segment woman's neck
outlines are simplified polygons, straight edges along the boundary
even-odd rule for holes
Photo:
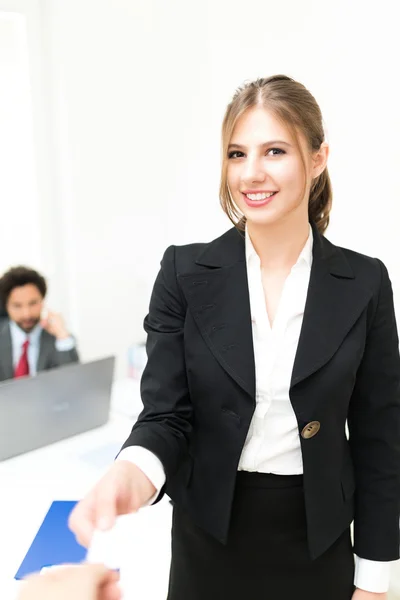
[[[247,223],[247,230],[254,248],[260,259],[262,269],[290,270],[296,262],[309,236],[309,223],[307,219],[301,222],[289,223],[278,223],[271,225],[266,225],[251,223]]]

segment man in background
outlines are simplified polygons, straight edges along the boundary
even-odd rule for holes
[[[44,277],[34,270],[23,266],[10,268],[0,279],[0,301],[6,314],[0,321],[0,381],[30,375],[34,375],[39,371],[50,369],[79,361],[75,340],[68,331],[61,315],[51,312],[44,313],[44,301],[47,290],[47,285]]]

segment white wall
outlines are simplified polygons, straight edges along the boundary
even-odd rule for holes
[[[58,165],[63,228],[66,234],[65,250],[68,256],[68,277],[73,325],[79,336],[81,351],[85,358],[92,358],[112,351],[125,356],[128,345],[143,338],[142,325],[151,288],[165,244],[166,217],[176,174],[171,172],[171,158],[176,149],[176,136],[173,124],[160,109],[156,93],[164,94],[168,90],[162,81],[165,72],[157,76],[159,47],[154,41],[154,27],[151,10],[146,3],[118,2],[72,2],[53,1],[44,3],[53,93],[54,119],[60,152]]]
[[[397,58],[400,54],[395,5],[388,0],[379,3],[341,0],[323,3],[311,0],[281,2],[222,0],[211,0],[195,3],[179,0],[42,0],[44,90],[49,108],[47,117],[51,130],[52,213],[60,271],[57,286],[86,359],[113,351],[124,357],[129,342],[140,340],[151,287],[164,248],[169,244],[212,239],[230,225],[220,211],[218,198],[220,125],[224,109],[237,86],[247,79],[283,72],[305,82],[323,108],[331,146],[330,168],[335,192],[332,220],[328,236],[335,242],[384,259],[393,279],[397,305],[400,309],[400,267],[398,229],[400,186],[398,177],[400,124],[398,111]],[[119,374],[126,369],[122,357]]]
[[[0,195],[6,208],[7,218],[0,220],[0,272],[9,267],[9,257],[10,249],[14,244],[13,257],[17,262],[24,259],[29,248],[32,259],[38,263],[41,259],[39,235],[41,224],[38,211],[38,201],[36,188],[32,123],[32,110],[29,81],[28,60],[26,37],[26,22],[24,16],[13,13],[2,13],[0,18],[0,162],[2,175],[0,179]],[[15,235],[16,228],[20,234],[20,242],[16,244]]]
[[[50,135],[51,123],[49,119],[48,96],[46,86],[47,74],[43,73],[44,56],[41,6],[38,0],[0,0],[0,192],[1,202],[0,237],[0,273],[17,264],[27,264],[43,272],[49,283],[48,301],[54,308],[63,312],[68,320],[69,310],[65,292],[65,255],[61,242],[63,229],[57,218],[57,199],[54,193],[53,167]]]

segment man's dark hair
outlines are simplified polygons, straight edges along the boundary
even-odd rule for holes
[[[17,287],[21,287],[25,285],[31,284],[36,286],[43,297],[45,297],[47,290],[47,285],[44,277],[34,270],[23,266],[19,266],[9,269],[0,279],[0,302],[5,308],[10,294]]]

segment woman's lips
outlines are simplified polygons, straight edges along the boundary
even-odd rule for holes
[[[273,195],[261,200],[250,200],[246,194],[242,193],[242,195],[246,204],[250,207],[255,208],[260,208],[265,206],[271,202],[276,196],[278,192],[274,192]]]

